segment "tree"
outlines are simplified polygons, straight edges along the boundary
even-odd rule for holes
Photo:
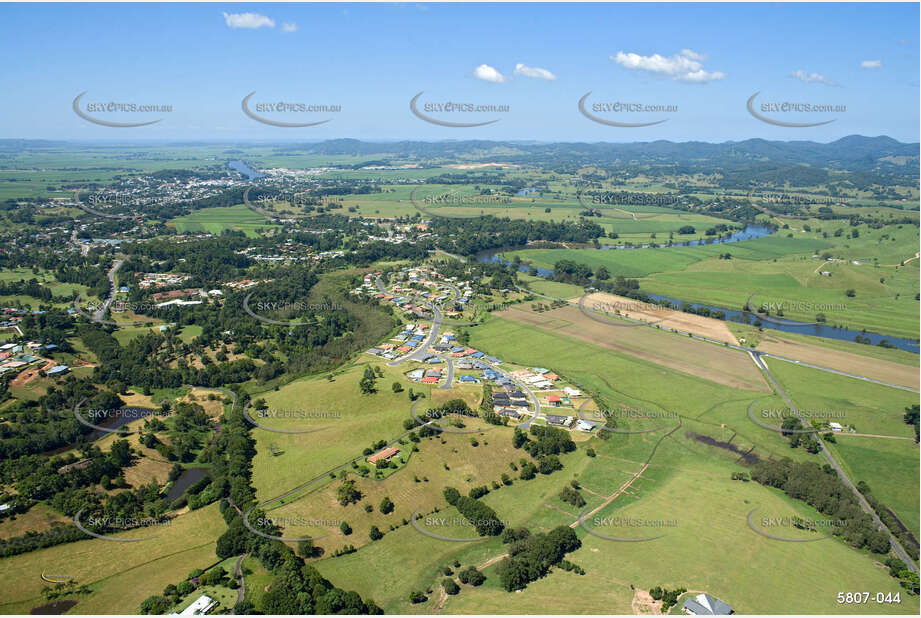
[[[345,506],[352,503],[357,503],[362,497],[361,491],[356,488],[354,480],[348,479],[341,484],[337,491],[337,497],[340,505]]]
[[[172,605],[169,600],[162,596],[155,595],[147,598],[140,604],[140,611],[142,614],[161,615],[165,615]]]
[[[474,586],[479,586],[485,581],[486,577],[473,566],[469,566],[468,568],[463,570],[458,573],[458,577],[462,583]]]
[[[312,539],[304,539],[297,542],[297,554],[305,558],[311,558],[317,556],[317,551],[322,549],[314,546]]]
[[[391,513],[394,509],[394,505],[392,501],[388,497],[384,497],[380,504],[379,509],[382,514],[387,514]]]
[[[392,383],[392,391],[395,393],[399,393],[403,391],[403,387],[400,382],[396,381]]]
[[[363,376],[359,382],[360,390],[362,394],[372,394],[376,392],[376,388],[375,384],[376,380],[376,375],[373,369],[369,365],[365,369]]]
[[[421,591],[412,591],[409,596],[409,599],[412,604],[416,604],[424,602],[428,599]]]
[[[443,490],[443,494],[447,503],[451,505],[455,505],[461,496],[458,490],[452,487],[447,487]]]
[[[445,591],[449,595],[455,595],[459,593],[460,589],[454,580],[448,577],[444,577],[442,581],[442,585]]]
[[[351,534],[352,533],[352,529],[349,524],[345,521],[341,521],[339,528],[343,535],[347,536]]]
[[[372,541],[376,541],[380,539],[384,536],[377,526],[371,526],[369,533],[369,537]]]
[[[595,276],[598,280],[602,280],[602,281],[610,279],[610,273],[606,267],[600,266],[597,270]]]

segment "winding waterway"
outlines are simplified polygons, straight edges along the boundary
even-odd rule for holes
[[[758,324],[761,328],[815,337],[820,337],[853,342],[858,336],[864,338],[873,346],[885,341],[892,346],[919,355],[919,341],[906,338],[891,336],[865,331],[832,326],[825,324],[809,323],[763,316],[749,312],[745,312],[707,304],[692,303],[671,297],[645,292],[651,299],[669,301],[676,309],[686,304],[696,309],[706,308],[712,311],[724,312],[726,320],[749,324]],[[653,246],[664,249],[679,246],[696,246],[706,244],[724,244],[756,239],[770,235],[775,230],[761,226],[748,226],[743,230],[734,232],[726,237],[712,240],[704,239],[689,241],[670,245],[602,246],[596,250],[630,250],[647,249]],[[501,257],[504,252],[520,248],[506,248],[495,249],[479,252],[475,257],[479,262],[502,262],[509,265],[513,262]],[[555,272],[551,269],[536,268],[537,274],[545,278],[552,278]],[[518,271],[527,273],[531,271],[531,266],[523,264],[518,267]]]

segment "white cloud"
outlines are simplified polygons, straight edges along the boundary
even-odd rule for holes
[[[473,74],[475,78],[485,81],[496,83],[502,83],[506,81],[506,78],[496,69],[486,64],[482,64],[474,69]]]
[[[703,54],[699,54],[689,49],[681,49],[680,55],[696,60],[701,61],[706,60],[707,56]]]
[[[281,31],[287,33],[294,32],[298,30],[298,26],[294,23],[283,23],[281,27]]]
[[[275,25],[275,21],[268,17],[260,14],[247,12],[248,13],[235,13],[229,14],[225,12],[223,13],[227,27],[234,29],[257,29],[263,27],[273,28]]]
[[[790,76],[805,83],[819,83],[831,86],[837,86],[838,84],[832,80],[827,78],[823,75],[818,73],[808,73],[802,70],[798,70],[793,72]]]
[[[711,81],[723,79],[726,75],[720,71],[709,72],[704,69],[701,61],[707,57],[688,49],[684,49],[677,54],[669,57],[658,54],[647,56],[620,51],[609,58],[627,69],[647,71],[669,77],[674,80],[695,83],[705,83]]]
[[[529,67],[523,64],[520,63],[516,64],[514,74],[532,78],[538,78],[550,81],[556,80],[556,76],[548,70],[536,67]]]
[[[860,65],[863,68],[870,69],[881,68],[883,64],[881,60],[863,60]]]

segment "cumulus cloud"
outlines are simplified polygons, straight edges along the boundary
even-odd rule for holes
[[[475,68],[473,72],[474,77],[481,80],[496,83],[502,83],[506,81],[506,78],[496,69],[486,64],[482,64]]]
[[[700,54],[689,49],[681,49],[680,55],[696,60],[701,61],[706,60],[707,56],[703,54]]]
[[[695,83],[706,83],[711,81],[723,79],[726,75],[720,71],[709,72],[704,70],[702,62],[707,57],[688,49],[683,50],[672,56],[663,56],[659,54],[644,56],[634,53],[626,53],[621,51],[609,58],[627,69],[645,71],[669,77],[674,80]]]
[[[881,60],[863,60],[860,65],[862,68],[869,69],[881,68],[883,64]]]
[[[274,28],[276,22],[268,17],[260,14],[248,12],[246,13],[233,13],[229,14],[224,11],[223,15],[227,26],[233,29],[256,29],[264,27]]]
[[[796,70],[790,76],[805,83],[819,83],[831,86],[837,86],[837,83],[821,74],[813,72],[812,74],[802,70]]]
[[[556,80],[556,76],[548,70],[536,67],[529,67],[523,64],[520,63],[516,64],[514,74],[532,78],[537,78],[551,81]]]
[[[298,26],[294,23],[283,23],[281,27],[281,31],[287,33],[294,32],[298,30]]]

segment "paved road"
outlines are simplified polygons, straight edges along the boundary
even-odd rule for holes
[[[826,459],[835,470],[842,481],[853,493],[864,511],[869,514],[879,529],[887,532],[893,550],[899,558],[914,571],[918,573],[918,567],[900,544],[898,540],[884,524],[864,497],[855,486],[822,440],[820,434],[816,433],[812,437],[817,440]],[[776,380],[761,355],[749,350],[750,356],[755,363],[765,374],[777,392],[805,426],[809,426],[808,422]]]
[[[452,283],[446,281],[442,284],[448,287],[454,292],[455,296],[455,300],[459,300],[462,296],[460,291],[458,287]]]
[[[447,369],[447,376],[444,384],[439,387],[441,389],[448,389],[452,388],[452,386],[454,371],[455,366],[454,365],[453,358],[449,356],[440,356],[445,361]]]
[[[534,409],[533,416],[528,420],[518,424],[518,427],[526,431],[529,429],[532,422],[540,416],[540,403],[536,394],[532,391],[528,385],[516,379],[498,365],[496,365],[484,360],[483,362],[488,365],[494,370],[510,380],[529,396],[531,400]]]
[[[429,355],[428,350],[438,336],[438,332],[441,326],[443,315],[439,308],[433,304],[416,299],[416,302],[427,304],[432,311],[433,315],[432,324],[429,333],[423,342],[415,350],[400,358],[388,362],[388,366],[397,366],[407,361],[412,360],[421,361]],[[376,277],[376,285],[381,293],[388,294],[381,277]]]
[[[115,274],[125,261],[118,259],[114,259],[112,267],[108,273],[108,277],[110,285],[109,295],[102,305],[94,314],[94,318],[97,320],[102,320],[106,312],[109,308],[114,299],[116,291]]]

